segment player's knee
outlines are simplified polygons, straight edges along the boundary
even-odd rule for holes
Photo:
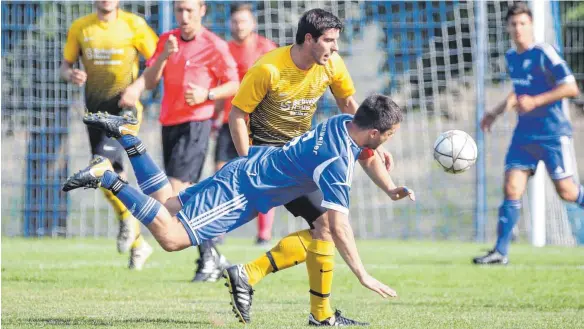
[[[522,195],[524,190],[524,186],[522,186],[516,182],[511,181],[507,181],[504,186],[504,190],[505,198],[507,199],[511,199],[515,200],[520,199]]]
[[[320,218],[313,222],[314,229],[312,231],[311,229],[311,234],[312,238],[318,240],[331,241],[333,240],[329,225],[328,226],[328,221],[324,220],[319,220],[322,218]]]
[[[180,245],[177,243],[173,241],[169,240],[161,240],[163,241],[159,241],[160,246],[167,252],[173,252],[178,251],[182,249]]]
[[[556,190],[558,194],[563,200],[567,201],[572,202],[576,200],[578,196],[578,190],[576,186],[556,185]]]

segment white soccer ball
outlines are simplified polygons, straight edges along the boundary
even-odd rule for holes
[[[476,144],[473,138],[465,132],[460,130],[450,130],[441,134],[436,140],[434,144],[434,158],[446,172],[456,174],[464,172],[471,168],[476,161],[478,153]]]

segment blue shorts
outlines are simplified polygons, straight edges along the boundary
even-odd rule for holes
[[[544,162],[550,177],[554,180],[559,180],[570,177],[574,175],[574,160],[572,150],[572,138],[567,136],[563,136],[556,139],[536,141],[521,141],[523,142],[512,141],[505,159],[505,170],[516,169],[535,171],[537,165],[540,160]]]
[[[240,185],[240,174],[246,174],[240,169],[246,158],[237,158],[227,164],[216,174],[179,193],[178,198],[183,206],[177,215],[189,235],[192,245],[197,246],[202,242],[231,231],[255,218],[258,213],[252,198],[245,194]]]

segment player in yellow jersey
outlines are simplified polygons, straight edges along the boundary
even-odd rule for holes
[[[354,114],[359,106],[353,97],[355,90],[352,80],[342,59],[338,54],[338,39],[344,24],[335,16],[321,9],[314,9],[305,13],[299,21],[295,44],[279,48],[261,57],[246,74],[233,101],[229,121],[231,133],[239,156],[246,156],[250,145],[266,145],[281,146],[308,131],[319,99],[329,87],[341,112]],[[279,241],[275,247],[254,261],[244,265],[234,265],[224,272],[232,295],[234,311],[241,321],[247,323],[250,319],[250,311],[253,287],[268,274],[306,262],[309,277],[311,310],[309,318],[309,325],[356,325],[363,324],[340,315],[340,311],[333,313],[329,299],[331,293],[335,243],[341,248],[346,244],[335,240],[335,235],[330,232],[329,227],[338,227],[340,223],[330,223],[326,215],[322,193],[317,191],[294,200],[284,206],[294,215],[302,217],[310,224],[310,229],[292,233]],[[379,154],[389,170],[390,154],[382,149]],[[364,277],[360,279],[362,284],[373,290],[375,283]],[[249,128],[245,122],[249,114]]]
[[[62,78],[79,86],[85,85],[85,97],[86,107],[89,112],[105,111],[118,115],[125,111],[131,111],[141,120],[143,108],[139,101],[140,95],[145,88],[144,78],[138,78],[139,54],[148,60],[155,51],[158,38],[154,31],[147,25],[144,19],[134,14],[118,9],[119,1],[95,1],[96,12],[78,19],[73,22],[69,29],[64,50],[64,59],[60,69]],[[117,241],[117,248],[120,253],[130,251],[129,268],[140,270],[152,252],[152,247],[141,237],[139,222],[134,219],[126,207],[110,192],[103,189],[104,194],[113,207],[120,221],[120,229]],[[123,173],[123,163],[124,151],[118,142],[105,136],[102,131],[92,128],[87,128],[93,156],[101,155],[110,159],[117,173]],[[80,58],[85,71],[73,67]]]

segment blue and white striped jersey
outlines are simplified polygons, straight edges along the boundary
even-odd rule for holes
[[[349,210],[349,195],[355,163],[362,150],[349,136],[346,124],[352,120],[353,116],[346,114],[334,116],[319,124],[315,128],[292,140],[282,147],[251,146],[246,164],[241,167],[247,173],[240,176],[242,180],[242,192],[254,198],[254,202],[259,211],[265,212],[275,206],[284,204],[307,193],[320,189],[324,197],[322,204],[324,208],[336,210],[348,214]]]
[[[519,96],[524,95],[534,96],[551,90],[561,84],[576,81],[566,63],[550,44],[540,43],[521,53],[517,53],[513,48],[506,53],[507,69],[513,83],[515,94]],[[572,126],[562,111],[561,100],[538,108],[527,113],[519,115],[517,124],[514,134],[514,139],[527,141],[553,139],[562,136],[572,136]]]

